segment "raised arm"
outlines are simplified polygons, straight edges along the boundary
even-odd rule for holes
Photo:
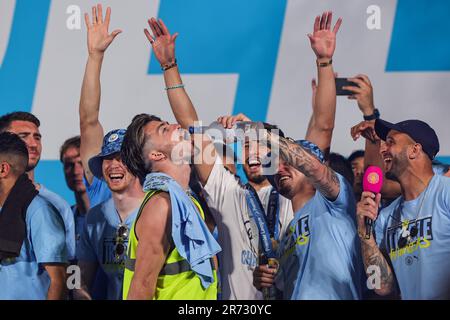
[[[273,147],[278,145],[280,158],[281,159],[301,172],[309,179],[313,185],[323,196],[332,201],[336,199],[339,194],[340,188],[339,180],[335,172],[329,167],[321,162],[301,146],[295,142],[285,138],[280,137],[272,133],[268,133],[273,151]]]
[[[357,140],[361,135],[366,139],[365,146],[364,167],[366,168],[372,165],[378,166],[384,170],[384,164],[380,152],[380,146],[382,142],[376,134],[374,129],[375,119],[361,122],[353,127],[352,127],[351,131],[352,139]],[[373,88],[372,84],[368,76],[363,74],[359,74],[347,80],[357,83],[358,86],[346,86],[342,88],[350,91],[354,94],[348,96],[349,99],[356,100],[358,107],[363,115],[366,117],[374,115],[375,111]],[[393,199],[400,195],[401,191],[399,183],[395,181],[385,178],[381,192],[383,198],[388,198]]]
[[[175,52],[175,43],[178,33],[171,35],[164,23],[161,19],[150,18],[148,21],[152,34],[146,28],[144,32],[152,47],[155,56],[164,71],[164,78],[169,102],[173,113],[177,121],[183,128],[188,129],[189,126],[193,126],[195,122],[199,120],[195,109],[183,85],[176,61]],[[194,156],[194,162],[200,180],[203,185],[206,184],[213,167],[216,153],[210,140],[194,134],[195,145],[197,151]]]
[[[310,137],[310,132],[313,128],[312,126],[314,125],[313,121],[313,117],[315,108],[315,101],[317,89],[317,82],[316,78],[313,78],[311,81],[312,96],[311,103],[313,113],[310,118],[307,129],[306,137]]]
[[[313,83],[313,94],[316,93],[313,102],[313,113],[308,128],[306,139],[316,144],[324,153],[326,158],[328,158],[334,126],[336,107],[336,99],[335,76],[331,62],[336,46],[336,35],[342,22],[341,18],[338,19],[332,31],[331,29],[332,17],[332,12],[324,12],[321,17],[317,16],[315,20],[313,34],[308,34],[312,48],[316,56],[317,60],[318,84]]]
[[[367,75],[359,74],[351,78],[348,78],[348,80],[357,84],[359,86],[344,86],[343,89],[350,91],[354,94],[348,96],[348,99],[355,100],[357,101],[358,107],[364,116],[369,116],[373,115],[375,110],[373,94],[373,88],[370,80]]]
[[[111,9],[107,7],[105,19],[103,20],[102,6],[100,4],[92,8],[92,24],[89,20],[89,15],[85,13],[85,21],[87,29],[88,58],[85,70],[81,92],[79,109],[80,121],[80,131],[81,141],[80,154],[85,172],[85,176],[89,184],[92,183],[93,176],[88,164],[89,159],[100,152],[104,133],[99,118],[100,99],[101,93],[100,76],[104,53],[114,39],[122,30],[116,30],[109,34],[108,29],[110,21]]]
[[[194,124],[195,121],[198,121],[198,117],[195,109],[184,87],[173,88],[174,87],[182,85],[182,80],[176,63],[175,50],[175,41],[179,33],[171,34],[161,19],[150,18],[148,21],[153,37],[146,28],[144,31],[147,38],[151,44],[155,56],[164,71],[164,77],[166,88],[172,88],[174,89],[166,89],[171,108],[177,121],[182,127],[186,129]]]

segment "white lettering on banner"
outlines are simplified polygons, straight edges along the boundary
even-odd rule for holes
[[[41,159],[46,160],[59,160],[59,148],[67,137],[79,134],[78,107],[82,79],[87,57],[86,34],[83,18],[84,11],[90,13],[91,8],[86,1],[76,0],[58,0],[51,3],[44,45],[33,103],[32,111],[41,121],[41,132],[44,146]],[[123,33],[116,38],[106,52],[102,70],[102,89],[100,119],[105,132],[118,128],[126,128],[135,114],[144,113],[154,114],[170,122],[175,121],[169,106],[165,92],[163,75],[147,74],[151,48],[142,31],[149,17],[158,16],[159,0],[133,0],[133,6],[121,0],[110,0],[107,4],[112,10],[110,30],[122,29]],[[201,119],[207,123],[214,121],[220,115],[232,113],[239,74],[183,74],[183,81]],[[79,5],[81,10],[81,32],[74,32],[66,28],[67,15],[66,8],[73,4]],[[178,61],[182,73],[183,71],[183,57]],[[58,121],[53,120],[57,114]]]
[[[366,13],[371,15],[367,18],[366,24],[368,29],[371,30],[381,30],[381,10],[379,6],[375,5],[371,5],[367,8]]]
[[[81,30],[81,10],[79,6],[75,5],[71,5],[67,7],[66,12],[66,13],[71,15],[66,19],[66,25],[69,30]]]
[[[335,69],[344,77],[364,73],[369,76],[374,87],[375,104],[380,107],[383,119],[398,121],[408,118],[418,118],[431,123],[440,137],[450,136],[450,128],[439,115],[446,113],[446,101],[450,100],[450,90],[443,90],[449,83],[449,72],[385,72],[386,63],[397,2],[390,0],[363,0],[359,1],[326,1],[327,9],[344,18],[342,27],[338,35],[335,57]],[[57,160],[60,146],[66,138],[79,133],[78,110],[81,83],[87,55],[86,36],[82,14],[90,10],[89,4],[80,0],[60,0],[51,2],[38,76],[31,111],[39,117],[42,123],[41,130],[44,140],[42,160]],[[140,34],[147,18],[158,15],[159,0],[135,0],[132,7],[120,0],[112,0],[107,3],[114,10],[110,28],[122,28],[125,32],[117,38],[108,50],[102,72],[102,101],[100,119],[105,130],[126,127],[135,114],[145,112],[154,113],[170,121],[174,121],[163,89],[164,83],[162,75],[148,75],[150,48],[144,36]],[[316,74],[314,57],[306,37],[302,39],[298,37],[299,33],[310,33],[315,16],[324,10],[323,3],[304,0],[288,0],[266,120],[278,125],[292,137],[304,138],[311,110],[310,80]],[[183,74],[183,80],[202,120],[209,124],[220,115],[230,114],[233,108],[239,75],[235,74]],[[345,155],[359,148],[364,148],[363,142],[352,143],[348,134],[348,129],[362,119],[354,101],[339,97],[333,141],[333,149]],[[0,21],[0,63],[8,44],[9,35],[16,0],[1,0],[0,7],[3,17]],[[450,141],[441,138],[441,155],[450,153]],[[179,66],[183,73],[183,60],[180,56]],[[170,30],[180,33],[180,41],[183,36],[182,30]],[[370,32],[382,28],[384,32]],[[57,114],[59,121],[53,121]],[[70,32],[79,29],[83,32]]]

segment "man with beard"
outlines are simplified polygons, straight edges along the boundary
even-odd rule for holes
[[[123,299],[192,300],[217,299],[217,264],[214,257],[220,248],[204,222],[204,213],[199,203],[189,190],[191,146],[190,134],[177,124],[171,124],[162,121],[157,117],[146,114],[141,114],[136,116],[128,127],[125,139],[122,146],[122,156],[129,170],[142,179],[146,176],[144,186],[146,195],[130,233],[130,240],[125,271]]]
[[[277,246],[288,224],[293,217],[293,213],[291,203],[284,197],[280,195],[263,174],[261,155],[265,155],[265,151],[262,146],[247,139],[243,144],[242,152],[243,158],[243,169],[248,182],[246,186],[242,185],[237,177],[227,173],[228,178],[224,176],[224,180],[218,179],[214,184],[228,184],[230,189],[242,189],[243,194],[248,190],[254,190],[260,202],[268,223],[268,229],[273,245]],[[252,121],[242,113],[235,116],[222,116],[216,120],[226,128],[232,128],[238,121]],[[263,123],[264,128],[269,131],[274,130],[280,135],[284,137],[284,133],[276,126],[267,123]],[[208,185],[213,185],[212,179]]]
[[[280,159],[278,172],[269,180],[281,194],[292,201],[295,216],[282,240],[277,254],[280,264],[278,272],[265,266],[258,266],[254,273],[254,286],[260,290],[275,285],[283,294],[283,299],[361,299],[361,287],[363,271],[358,240],[356,232],[355,202],[352,188],[346,179],[324,164],[323,154],[317,146],[305,139],[295,142],[269,133],[268,136],[272,146],[279,145]]]
[[[28,161],[28,153],[26,144],[15,134],[4,132],[0,134],[0,281],[1,285],[0,294],[0,300],[13,300],[24,299],[28,300],[59,299],[65,299],[66,257],[66,251],[63,222],[56,210],[45,198],[41,196],[25,172]]]
[[[376,293],[383,296],[398,292],[402,299],[450,299],[450,293],[450,214],[450,179],[441,175],[437,175],[433,172],[432,161],[439,151],[439,140],[434,130],[425,122],[418,120],[407,120],[394,124],[377,118],[375,125],[375,134],[384,141],[380,148],[386,176],[399,182],[402,195],[378,213],[382,195],[364,191],[357,206],[358,226],[361,242],[363,258],[366,268],[371,267],[373,271],[378,270],[379,285],[374,288]],[[374,223],[374,233],[365,238],[366,229],[365,219],[372,219]],[[368,270],[368,277],[372,276]]]
[[[244,165],[250,181],[246,187],[240,184],[237,178],[226,169],[222,159],[209,147],[212,143],[208,139],[203,146],[203,150],[211,150],[212,158],[201,158],[193,162],[205,191],[207,200],[218,227],[219,241],[223,250],[219,256],[223,299],[261,299],[262,295],[252,286],[253,270],[258,263],[260,253],[267,254],[266,250],[260,250],[258,230],[253,216],[259,212],[273,223],[267,223],[271,230],[267,232],[278,240],[292,217],[292,210],[288,201],[283,200],[261,175],[261,162],[258,156],[264,152],[257,143],[254,148],[252,143],[244,145]],[[340,19],[332,32],[330,28],[331,24],[331,12],[323,13],[322,19],[316,19],[314,27],[315,33],[311,41],[311,46],[316,54],[319,80],[313,119],[307,136],[315,137],[321,148],[328,151],[333,128],[336,101],[334,75],[332,61],[335,45],[335,37],[340,24]],[[164,77],[169,101],[176,119],[184,129],[193,126],[198,119],[195,109],[184,88],[175,58],[175,40],[178,34],[171,35],[163,22],[153,19],[149,21],[153,36],[146,30],[146,35],[152,46],[154,52],[164,71]],[[235,122],[249,119],[242,115],[234,117],[224,117],[217,119],[229,129]],[[279,201],[278,208],[270,213],[268,208],[275,201]],[[255,209],[249,208],[250,196],[257,202]],[[276,127],[265,127],[275,131]],[[275,240],[268,247],[275,245]]]
[[[118,30],[108,33],[111,9],[107,8],[105,19],[103,22],[102,5],[92,8],[93,15],[91,24],[86,14],[86,24],[88,32],[88,47],[89,55],[81,92],[80,106],[81,157],[86,165],[85,175],[90,187],[95,177],[97,184],[106,184],[112,197],[93,207],[88,213],[82,234],[77,254],[82,277],[82,289],[76,290],[74,294],[76,299],[105,298],[111,300],[121,300],[125,256],[128,242],[129,231],[136,216],[141,202],[144,196],[139,178],[132,174],[122,161],[120,151],[125,132],[124,128],[110,131],[103,137],[103,130],[98,118],[100,103],[100,73],[104,53],[115,37],[120,31]],[[106,287],[106,298],[98,291]]]
[[[75,258],[76,247],[75,240],[75,227],[73,214],[69,204],[60,196],[46,188],[41,184],[35,181],[35,169],[40,160],[42,149],[41,135],[39,130],[40,122],[38,118],[31,113],[18,111],[0,117],[0,132],[6,131],[17,134],[27,145],[29,156],[27,171],[29,177],[36,187],[40,195],[47,199],[57,210],[61,216],[64,222],[65,234],[66,239],[67,255],[70,262]]]

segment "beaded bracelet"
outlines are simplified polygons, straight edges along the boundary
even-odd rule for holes
[[[166,71],[176,66],[177,66],[177,62],[175,58],[174,60],[175,61],[169,64],[161,65],[161,69],[162,71]]]
[[[180,88],[184,88],[186,86],[183,84],[180,84],[176,85],[168,87],[165,88],[166,91],[169,90]]]

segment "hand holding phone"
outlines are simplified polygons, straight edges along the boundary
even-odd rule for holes
[[[335,78],[336,88],[336,95],[339,96],[352,95],[355,93],[348,90],[344,90],[343,87],[347,86],[351,86],[360,87],[354,82],[350,81],[349,82],[347,78]]]

